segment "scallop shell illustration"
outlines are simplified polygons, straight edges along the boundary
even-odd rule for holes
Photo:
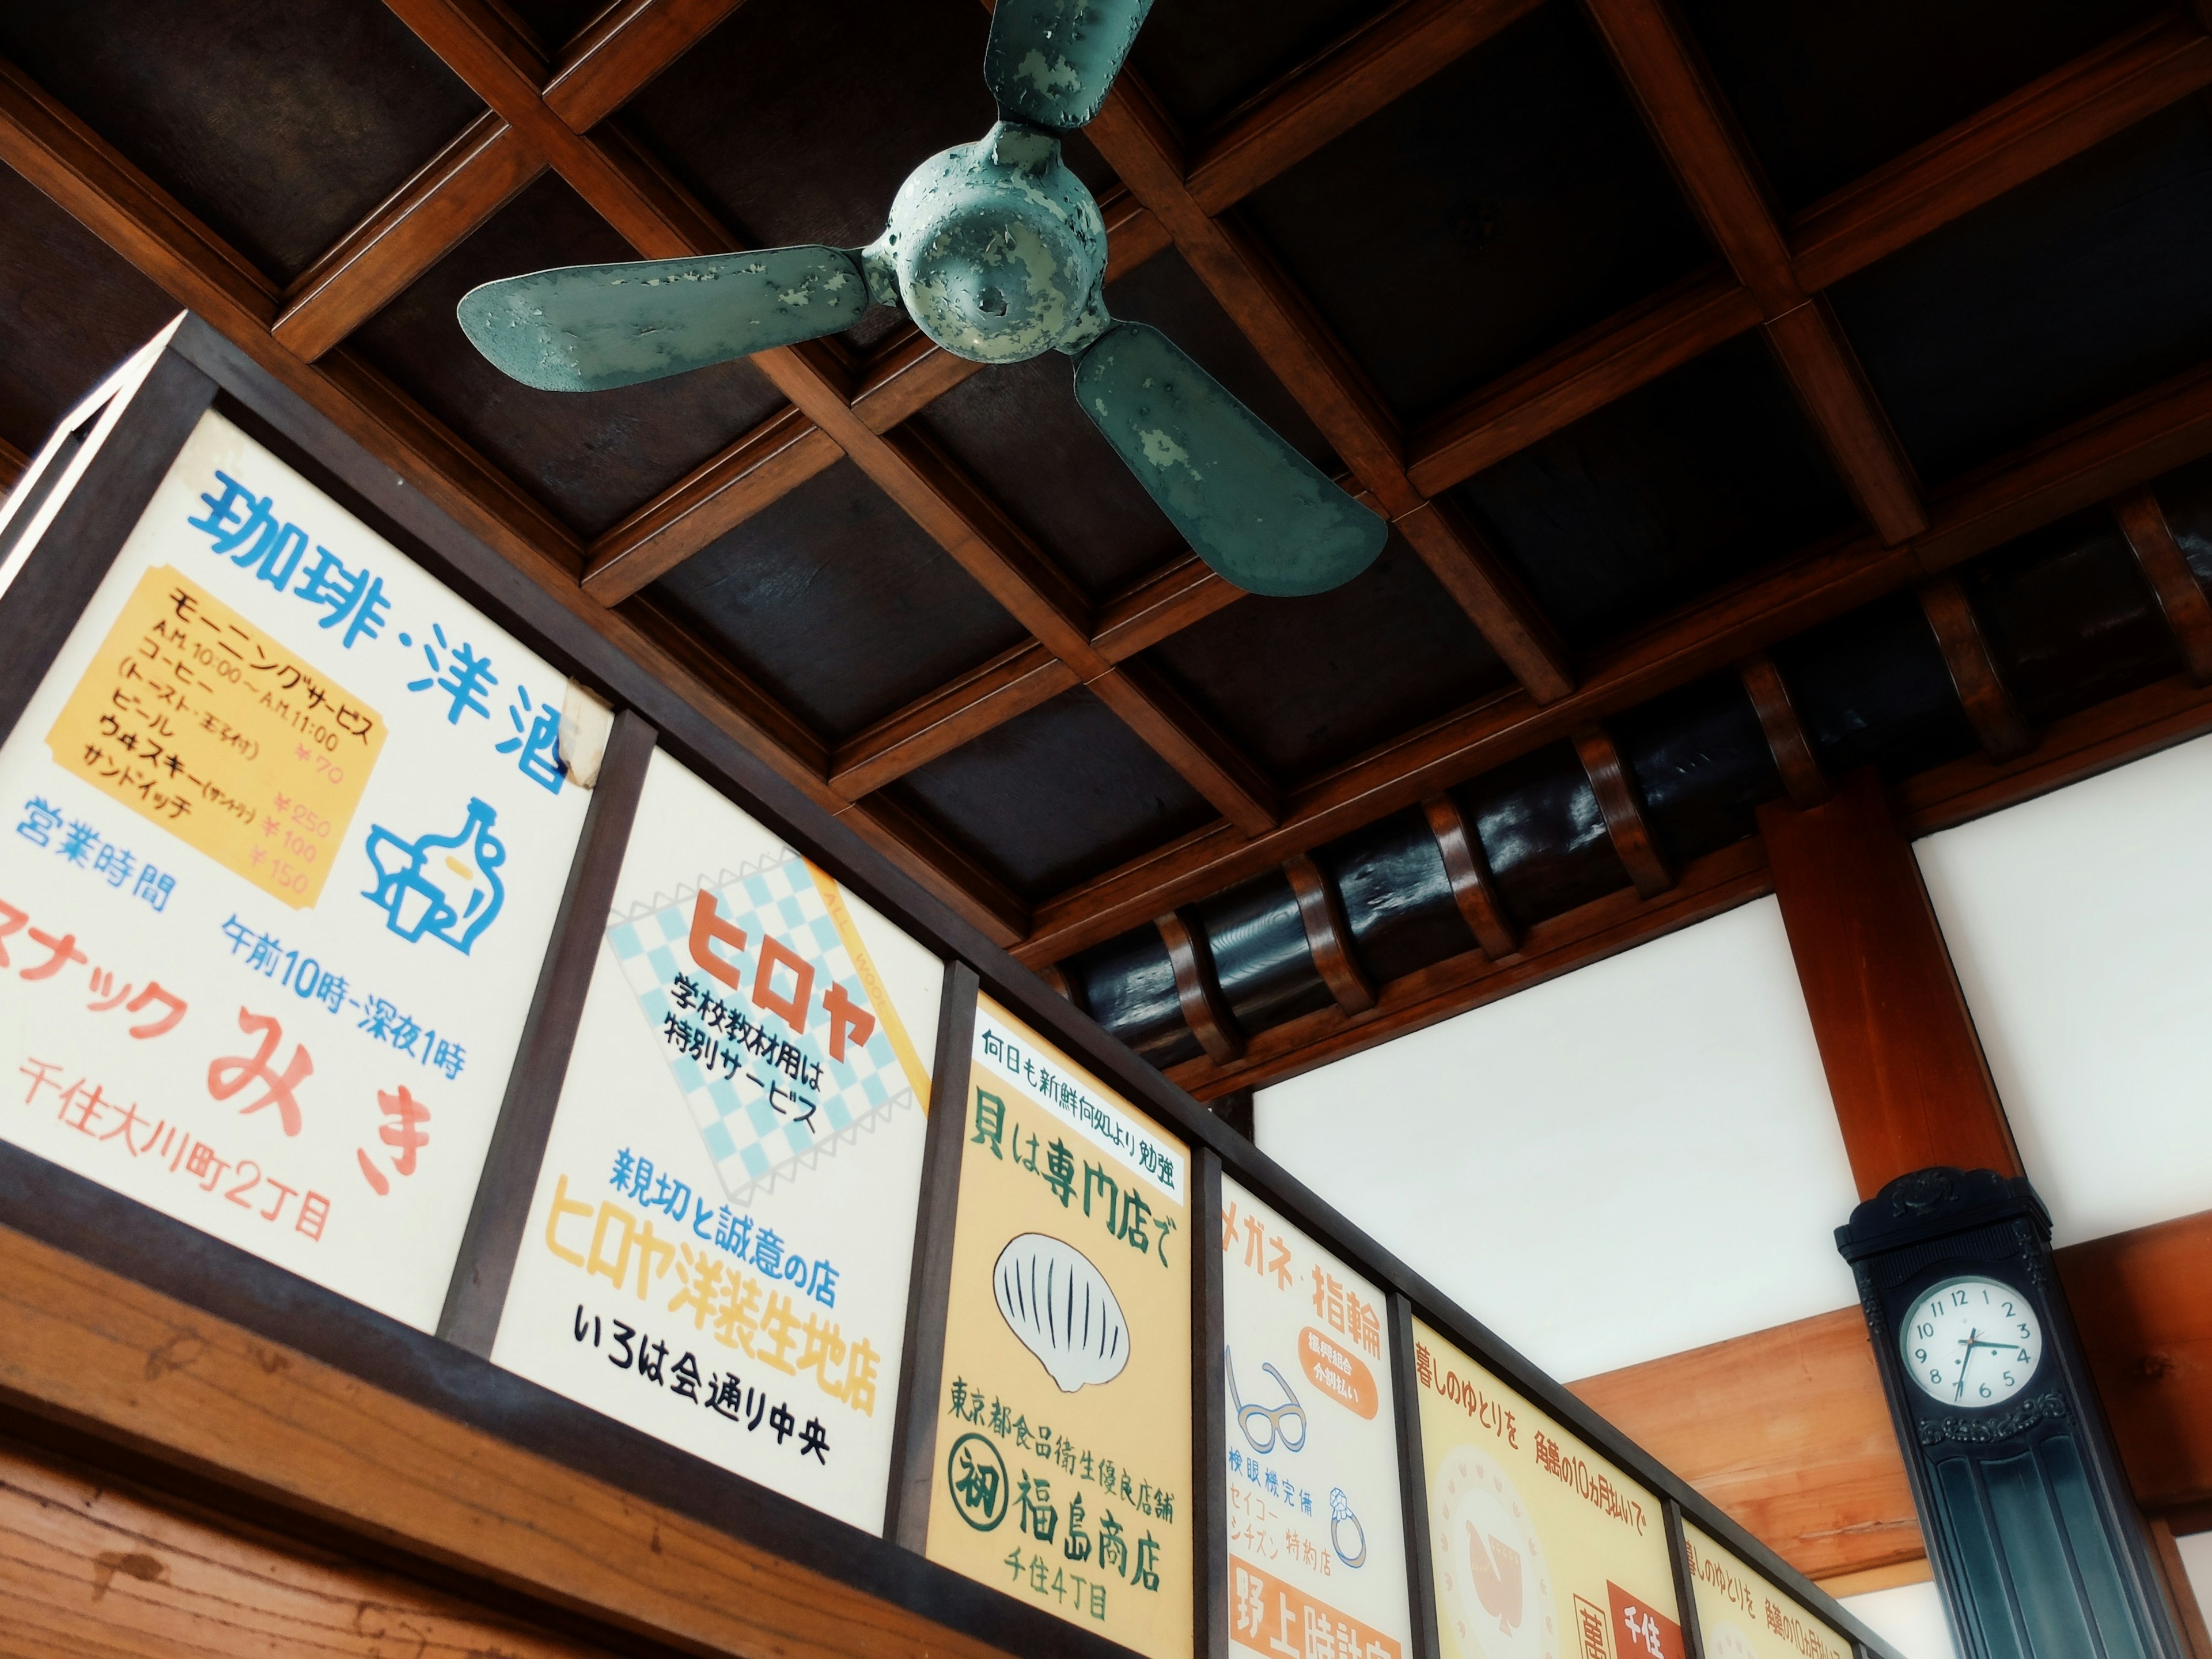
[[[992,1271],[997,1306],[1012,1332],[1035,1355],[1062,1392],[1073,1394],[1087,1384],[1109,1382],[1121,1373],[1129,1358],[1130,1337],[1125,1316],[1106,1279],[1097,1267],[1075,1246],[1048,1235],[1030,1232],[1012,1239],[1002,1250]]]

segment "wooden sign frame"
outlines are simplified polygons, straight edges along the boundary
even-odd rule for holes
[[[391,543],[619,710],[436,1335],[403,1325],[12,1146],[0,1145],[0,1224],[307,1355],[370,1384],[1012,1653],[1049,1652],[1112,1659],[1127,1650],[924,1559],[918,1553],[933,1477],[961,1112],[976,996],[985,991],[1188,1144],[1198,1225],[1229,1173],[1383,1289],[1387,1297],[1414,1624],[1410,1659],[1436,1659],[1435,1619],[1410,1332],[1417,1314],[1662,1498],[1680,1575],[1679,1511],[1857,1642],[1864,1659],[1900,1659],[1874,1632],[1217,1117],[1081,1013],[595,626],[592,604],[532,579],[201,321],[187,313],[70,415],[27,468],[0,522],[0,738],[10,732],[202,413],[217,408]],[[489,1364],[489,1353],[647,760],[665,749],[881,910],[947,963],[883,1537],[865,1533]],[[1194,1316],[1192,1518],[1199,1531],[1195,1659],[1228,1659],[1219,1251],[1198,1249]]]

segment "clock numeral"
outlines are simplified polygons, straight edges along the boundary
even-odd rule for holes
[[[1929,1373],[1930,1382],[1940,1385],[1943,1381],[1943,1377],[1940,1369],[1932,1368]]]
[[[2014,1304],[2007,1302],[2002,1304],[2003,1314],[2008,1317],[2013,1316],[2014,1310]]]

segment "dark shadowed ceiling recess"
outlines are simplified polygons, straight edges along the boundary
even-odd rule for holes
[[[793,779],[1200,1094],[1217,1095],[1480,1000],[1759,890],[1756,808],[1876,764],[1920,824],[1985,806],[2008,782],[2199,720],[2212,659],[2212,40],[2197,10],[2117,0],[1877,0],[1844,9],[1803,0],[1158,0],[1127,76],[1069,157],[1106,212],[1114,313],[1157,325],[1395,527],[1381,560],[1345,590],[1306,601],[1243,597],[1201,567],[1068,399],[1060,358],[977,374],[881,309],[848,335],[645,387],[563,397],[503,381],[460,338],[453,304],[474,283],[544,265],[868,239],[914,162],[988,125],[975,0],[89,0],[0,13],[0,440],[19,454],[114,361],[187,304],[539,581],[558,587]]]

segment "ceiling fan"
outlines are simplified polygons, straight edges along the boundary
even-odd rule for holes
[[[512,379],[545,391],[597,391],[628,386],[841,331],[877,304],[902,308],[930,338],[954,355],[986,364],[1020,362],[1056,349],[1073,359],[1077,402],[1198,555],[1228,580],[1252,592],[1284,598],[1326,592],[1358,576],[1379,554],[1388,530],[1156,328],[1109,316],[1103,295],[1108,239],[1095,199],[1060,158],[1060,137],[1095,118],[1150,7],[1151,0],[1000,0],[991,26],[983,73],[1000,118],[981,141],[948,149],[918,166],[896,191],[884,234],[866,249],[799,246],[748,252],[551,270],[488,283],[464,295],[458,310],[461,327],[483,355]]]

